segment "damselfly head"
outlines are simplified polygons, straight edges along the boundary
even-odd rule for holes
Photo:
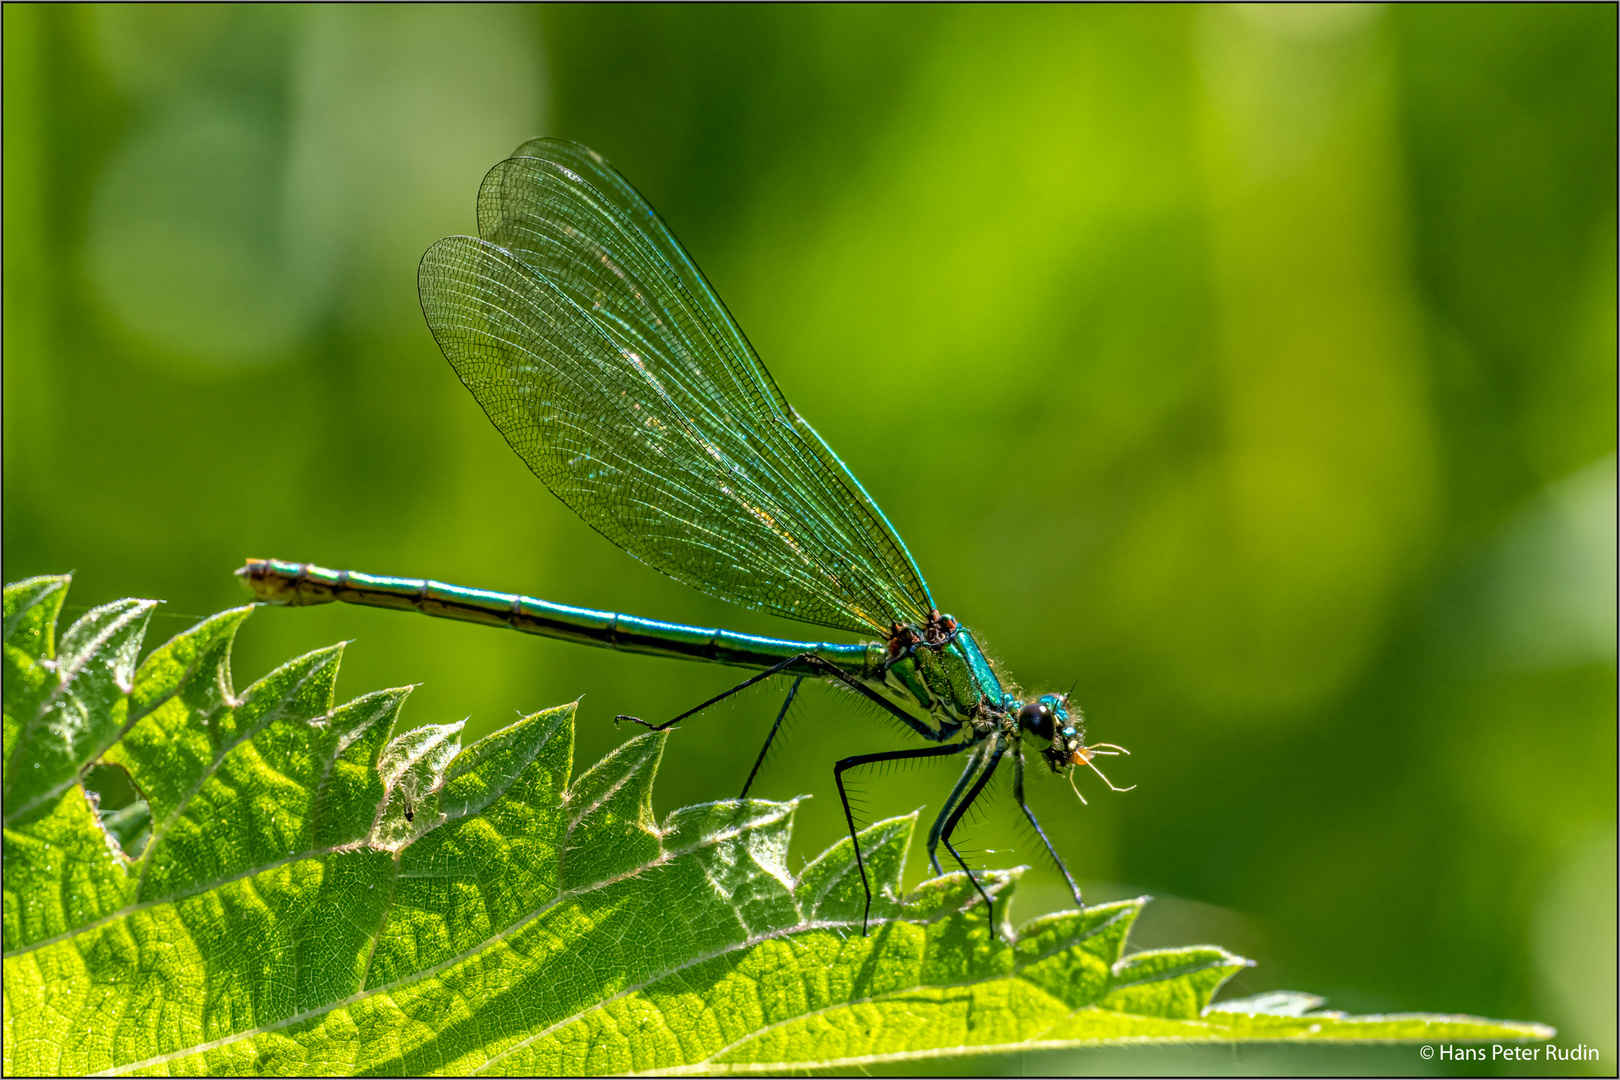
[[[1066,695],[1046,694],[1021,706],[1018,712],[1018,722],[1020,730],[1047,744],[1041,751],[1053,771],[1057,772],[1067,765],[1072,749],[1084,747],[1083,736],[1077,723],[1068,714]]]
[[[1133,789],[1116,787],[1100,770],[1093,759],[1098,756],[1111,756],[1130,753],[1119,745],[1102,743],[1086,745],[1080,718],[1071,718],[1067,706],[1067,695],[1048,694],[1021,706],[1017,715],[1020,729],[1048,745],[1040,749],[1043,757],[1053,773],[1068,773],[1070,782],[1074,786],[1074,768],[1083,765],[1089,767],[1114,791],[1127,791]],[[1076,786],[1075,794],[1085,803]]]

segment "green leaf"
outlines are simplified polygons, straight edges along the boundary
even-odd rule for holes
[[[139,648],[154,601],[125,600],[95,608],[73,624],[62,640],[59,656],[54,644],[54,622],[66,591],[67,578],[36,578],[5,588],[5,641],[8,696],[5,725],[4,813],[7,820],[49,801],[73,780],[81,763],[94,759],[116,738],[124,722]],[[16,709],[12,708],[10,687],[14,678],[17,684]]]
[[[571,781],[574,705],[546,710],[463,749],[459,724],[411,729],[387,739],[408,692],[391,689],[333,705],[339,647],[296,658],[237,695],[229,677],[230,646],[250,607],[219,613],[136,662],[150,603],[129,600],[93,609],[54,641],[67,578],[41,578],[6,587],[4,1065],[6,1073],[427,1073],[776,1072],[961,1054],[1139,1041],[1549,1038],[1543,1026],[1444,1016],[1353,1017],[1319,1010],[1320,998],[1284,993],[1211,1006],[1213,994],[1249,961],[1208,946],[1127,954],[1128,933],[1146,898],[1055,914],[991,934],[981,899],[963,874],[938,876],[904,896],[900,887],[915,815],[879,822],[860,835],[875,894],[871,936],[859,933],[864,896],[847,839],[792,875],[787,861],[795,802],[725,801],[684,808],[657,821],[650,798],[665,735],[651,732],[629,741]],[[104,816],[82,783],[91,768],[125,770],[140,799]],[[1020,871],[988,872],[991,895],[1009,897]],[[122,840],[150,835],[132,858]]]

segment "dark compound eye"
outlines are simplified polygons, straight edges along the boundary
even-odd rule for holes
[[[1051,740],[1054,732],[1055,714],[1049,705],[1043,701],[1034,701],[1022,707],[1019,714],[1019,723],[1022,728],[1043,740]]]

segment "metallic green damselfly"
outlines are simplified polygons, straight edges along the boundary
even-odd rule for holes
[[[262,601],[297,605],[335,601],[413,610],[610,648],[721,663],[758,672],[735,687],[659,725],[620,716],[661,730],[774,675],[794,680],[742,791],[745,796],[804,679],[838,682],[874,703],[934,745],[845,757],[833,769],[866,895],[865,930],[872,898],[843,774],[880,762],[968,754],[968,762],[931,826],[927,850],[935,872],[942,843],[993,911],[991,898],[951,841],[954,830],[1004,759],[1012,759],[1014,798],[1081,904],[1081,891],[1025,801],[1023,738],[1033,739],[1051,772],[1065,774],[1121,747],[1085,743],[1080,716],[1062,693],[1026,697],[998,674],[968,630],[938,609],[908,549],[862,484],[788,402],[694,262],[647,201],[596,152],[568,141],[535,138],[487,173],[478,197],[478,237],[450,236],[431,246],[419,266],[419,298],[432,333],[458,376],[529,468],[586,522],[639,560],[712,596],[808,623],[877,636],[866,645],[782,640],[668,623],[415,579],[383,577],[273,560],[251,560],[239,571]]]

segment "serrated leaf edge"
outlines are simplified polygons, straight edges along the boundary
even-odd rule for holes
[[[217,748],[207,766],[201,770],[190,788],[176,800],[174,808],[161,823],[154,815],[151,838],[139,862],[141,869],[134,889],[135,895],[141,895],[153,863],[150,857],[174,823],[180,819],[200,791],[217,773],[231,753],[284,715],[282,704],[269,708],[253,725],[238,730],[231,741]],[[321,662],[312,664],[292,688],[305,686],[311,679],[316,678],[334,663],[340,663],[346,641],[312,651],[288,663],[319,657]],[[257,681],[236,697],[224,699],[223,704],[234,711],[252,698],[253,692],[277,672]],[[329,701],[325,714],[330,714],[332,707]],[[283,701],[292,696],[290,692],[282,695]],[[288,665],[283,665],[275,670],[282,671]]]
[[[539,1040],[619,1001],[645,991],[648,987],[677,975],[681,972],[733,953],[746,950],[768,941],[781,940],[815,930],[854,930],[856,919],[846,920],[807,920],[793,926],[746,937],[721,948],[693,957],[662,972],[658,976],[622,990],[525,1038],[518,1043],[489,1058],[484,1067],[518,1052]],[[872,920],[874,928],[897,922],[915,926],[930,926],[960,914],[982,903],[975,889],[963,888],[963,902],[959,907],[943,909],[923,918]],[[740,1039],[710,1054],[709,1060],[758,1035],[789,1023],[793,1023],[847,1006],[883,1000],[872,998],[849,1001],[800,1014],[789,1019],[757,1029],[745,1039]],[[966,883],[967,876],[958,870],[928,881],[960,885]],[[975,985],[992,980],[988,978],[960,984],[941,984],[939,988]],[[712,1071],[709,1067],[695,1065],[679,1067],[699,1072]],[[1061,951],[1057,949],[1019,966],[1035,963]],[[904,817],[875,823],[870,829],[876,829]],[[1063,947],[1070,947],[1082,939],[1083,935]]]
[[[77,651],[76,663],[65,663],[66,658],[59,655],[53,659],[36,659],[36,663],[55,674],[56,684],[23,725],[12,750],[13,760],[21,761],[31,743],[37,737],[44,720],[72,687],[74,680],[105,641],[137,620],[146,621],[160,601],[128,598],[93,608],[75,621],[62,636],[64,640],[70,637],[74,629],[99,614],[107,614],[121,607],[123,611],[87,639]],[[6,813],[0,821],[0,826],[9,825],[56,798],[76,783],[80,782],[84,774],[127,729],[130,721],[128,717],[109,741],[61,781]],[[134,668],[132,664],[129,686],[119,679],[117,685],[127,699],[133,687]],[[11,787],[12,777],[6,776],[3,781],[7,789]],[[57,641],[58,653],[63,642]],[[139,636],[144,641],[144,627]]]

